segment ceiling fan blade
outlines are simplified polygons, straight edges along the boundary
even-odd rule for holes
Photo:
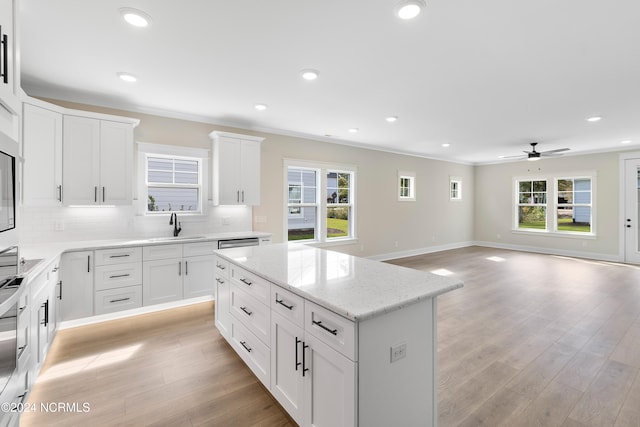
[[[559,153],[571,150],[568,148],[560,148],[562,149],[557,149],[544,151],[541,153],[547,153],[545,154],[554,153]]]
[[[526,151],[527,155],[522,155],[506,156],[502,156],[498,157],[501,159],[505,159],[522,158],[527,158],[528,156],[528,151],[527,153]]]

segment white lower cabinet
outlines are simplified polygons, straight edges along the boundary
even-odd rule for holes
[[[94,294],[93,263],[94,251],[81,251],[77,252],[70,252],[62,254],[61,267],[61,274],[62,284],[60,290],[61,300],[62,320],[66,321],[91,316],[94,314],[93,306]]]
[[[143,247],[143,306],[163,303],[188,298],[210,295],[214,295],[214,279],[215,259],[213,253],[217,246],[215,241],[198,243],[179,244],[148,246]]]
[[[183,298],[182,273],[182,258],[165,259],[148,261],[143,261],[143,305],[146,306],[178,300]]]
[[[97,315],[110,313],[130,309],[137,308],[142,306],[142,285],[133,285],[135,286],[130,286],[104,290],[95,292],[95,314]]]
[[[214,287],[213,282],[215,263],[213,255],[206,255],[202,256],[185,257],[184,262],[185,274],[183,278],[184,292],[184,298],[190,298],[210,295],[214,295]]]
[[[270,362],[271,352],[270,348],[259,339],[247,328],[240,322],[232,318],[231,325],[231,343],[236,351],[263,384],[268,389],[270,385]]]

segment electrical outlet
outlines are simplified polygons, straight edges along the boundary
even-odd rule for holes
[[[393,363],[401,359],[406,357],[407,353],[407,347],[406,343],[401,343],[390,348],[390,363]]]

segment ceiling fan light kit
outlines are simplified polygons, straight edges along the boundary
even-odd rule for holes
[[[537,142],[530,143],[531,147],[531,151],[522,151],[527,155],[509,156],[500,156],[501,159],[509,159],[511,158],[526,159],[529,161],[537,161],[541,159],[541,157],[557,156],[566,151],[570,150],[569,148],[565,148],[543,151],[536,151]]]

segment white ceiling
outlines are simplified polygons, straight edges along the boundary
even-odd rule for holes
[[[398,0],[94,0],[21,0],[21,54],[23,87],[28,94],[200,120],[252,129],[283,133],[462,162],[479,163],[499,161],[499,155],[517,155],[535,140],[540,151],[569,147],[570,154],[602,150],[637,149],[640,144],[640,2],[636,0],[428,0],[425,11],[411,22],[398,19],[393,13]],[[133,28],[123,21],[117,9],[130,6],[147,12],[154,20],[148,29]],[[320,70],[320,77],[311,83],[298,75],[304,67]],[[137,84],[123,83],[115,74],[124,70],[139,77]],[[597,114],[605,118],[596,124],[584,119]],[[254,109],[255,103],[265,103],[270,108],[261,112]],[[386,123],[385,116],[399,116],[397,123]],[[359,127],[355,135],[347,131]],[[634,141],[622,146],[621,140]]]

